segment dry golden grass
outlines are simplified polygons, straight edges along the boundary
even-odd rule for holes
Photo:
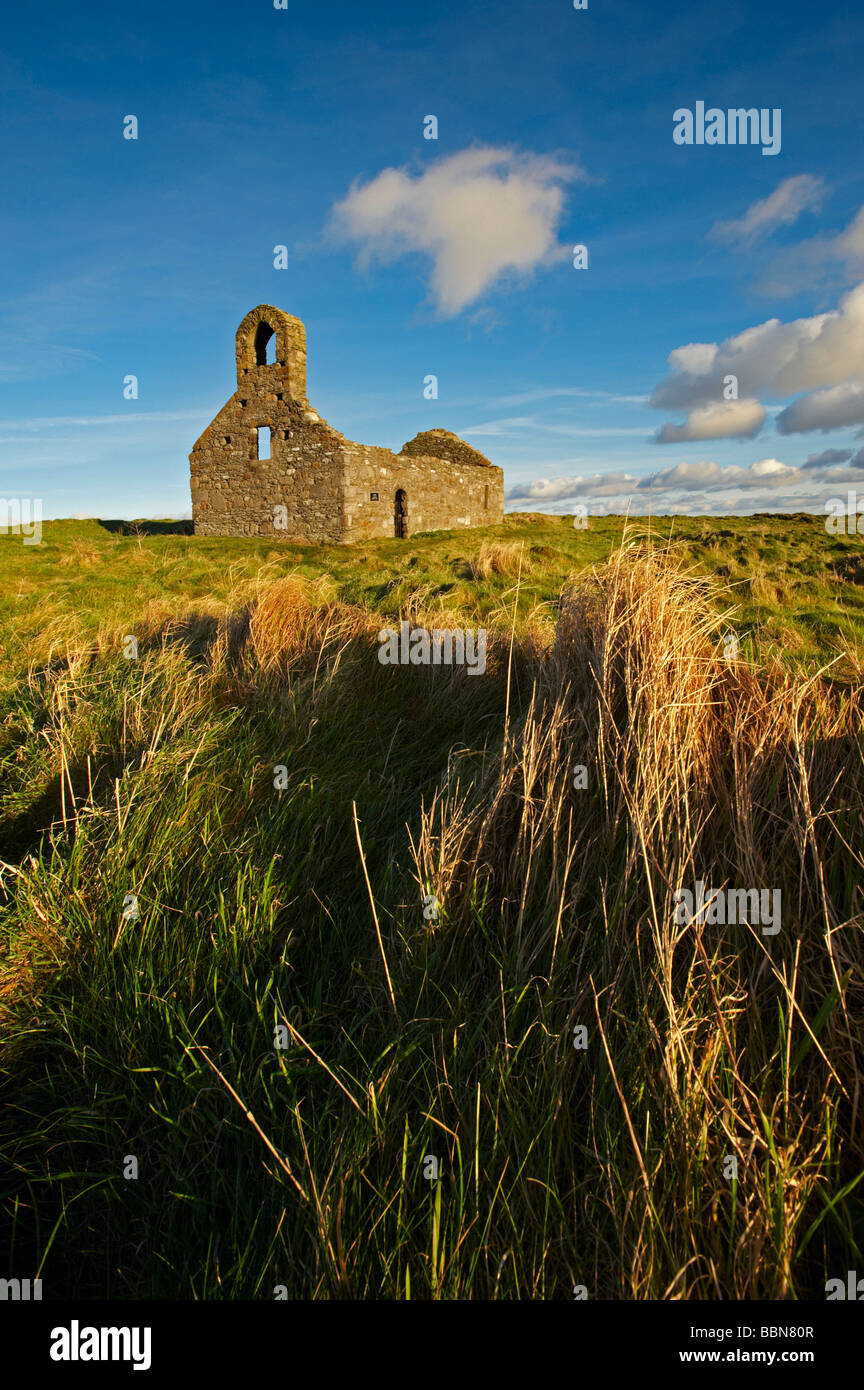
[[[788,595],[783,585],[778,583],[763,573],[757,572],[750,577],[747,585],[750,597],[754,602],[772,607],[783,606],[788,600]]]
[[[63,566],[87,567],[101,562],[102,557],[96,549],[81,542],[74,542],[58,557],[58,565]]]
[[[524,542],[496,542],[487,540],[482,543],[478,554],[469,562],[473,579],[485,580],[494,575],[508,577],[516,577],[520,574],[527,575],[533,567],[530,555]]]
[[[722,621],[709,604],[706,588],[662,552],[624,551],[563,599],[555,642],[538,671],[530,709],[509,731],[500,761],[488,761],[483,777],[457,761],[450,779],[426,808],[415,856],[417,883],[442,904],[442,949],[466,973],[478,896],[491,918],[499,911],[527,973],[540,972],[550,983],[566,958],[575,1020],[596,1023],[635,1159],[631,1177],[621,1185],[617,1157],[599,1155],[601,1177],[627,1253],[629,1296],[716,1296],[731,1278],[720,1231],[729,1229],[730,1186],[716,1180],[726,1155],[737,1156],[742,1177],[731,1276],[736,1298],[763,1287],[766,1253],[778,1262],[780,1295],[789,1291],[802,1211],[816,1212],[835,1158],[829,1138],[840,1110],[849,1106],[844,1161],[860,1165],[864,1150],[860,1092],[864,1053],[860,1024],[864,994],[861,894],[851,917],[830,889],[864,868],[861,852],[837,840],[849,805],[861,804],[862,770],[859,694],[841,699],[818,678],[798,681],[780,669],[758,671],[723,658]],[[676,925],[675,890],[700,880],[713,887],[783,886],[783,934],[775,940],[751,926]],[[642,1093],[662,1147],[649,1158],[629,1114]],[[664,1230],[673,1227],[695,1258],[673,1270],[666,1263]],[[642,1061],[622,1062],[622,1025],[627,1018],[641,1036]],[[835,989],[837,1005],[820,1037],[811,1028],[819,1006]],[[589,790],[573,790],[573,769],[581,763],[589,772]],[[792,1040],[811,1060],[791,1075]],[[601,963],[589,940],[600,931],[607,940]],[[570,1103],[564,1080],[556,1104]],[[701,1177],[706,1150],[712,1176]]]

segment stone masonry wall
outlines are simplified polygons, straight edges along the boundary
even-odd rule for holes
[[[195,444],[190,458],[194,529],[197,535],[262,535],[313,543],[340,540],[342,531],[342,437],[310,410],[306,396],[306,341],[303,323],[273,306],[259,305],[245,316],[236,332],[235,348],[238,389]],[[269,458],[258,459],[258,428],[267,426],[271,431]],[[268,346],[275,360],[266,363]],[[288,517],[275,510],[284,507]]]
[[[336,542],[342,539],[343,488],[342,437],[319,418],[306,419],[311,413],[299,401],[277,400],[274,391],[255,392],[250,385],[248,397],[235,394],[198,441],[190,457],[194,528],[196,535],[262,535],[310,543]],[[256,459],[258,425],[271,426],[271,458]],[[274,509],[285,506],[288,526],[282,530],[283,517]]]
[[[272,306],[260,305],[245,316],[236,333],[237,390],[196,443],[190,455],[194,532],[200,535],[258,535],[310,543],[348,543],[395,534],[396,490],[405,493],[404,536],[440,529],[497,524],[503,519],[503,473],[479,452],[450,432],[438,428],[416,435],[397,456],[387,449],[350,442],[311,410],[306,396],[306,343],[303,322]],[[259,428],[271,430],[269,457],[259,459]]]
[[[444,459],[419,455],[393,454],[389,449],[346,442],[344,496],[345,528],[344,541],[349,542],[394,535],[395,494],[398,488],[406,493],[406,536],[432,530],[498,524],[503,518],[503,473],[495,466],[460,465]]]

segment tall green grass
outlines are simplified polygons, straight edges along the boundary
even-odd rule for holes
[[[50,606],[32,642],[36,655],[4,689],[2,836],[3,1228],[9,1274],[43,1277],[47,1297],[271,1298],[280,1284],[295,1298],[567,1298],[582,1284],[591,1298],[815,1297],[862,1258],[861,972],[862,736],[854,650],[843,681],[722,656],[729,596],[687,565],[688,548],[626,547],[543,603],[544,561],[505,535],[477,538],[467,592],[493,616],[485,677],[452,668],[382,667],[376,630],[400,608],[416,622],[460,607],[429,578],[379,604],[335,574],[286,575],[282,560],[232,578],[208,603],[143,605],[63,636]],[[715,886],[781,887],[784,926],[774,939],[746,926],[675,925],[673,891],[698,877]],[[138,660],[122,658],[123,630],[140,634]],[[127,894],[138,898],[138,920],[123,919]],[[139,1179],[123,1178],[126,1156],[138,1157]],[[728,1155],[738,1158],[737,1180],[722,1176]]]

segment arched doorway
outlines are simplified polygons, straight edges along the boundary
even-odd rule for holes
[[[402,489],[398,489],[395,495],[394,514],[394,534],[396,538],[405,538],[407,526],[407,500],[405,491]]]

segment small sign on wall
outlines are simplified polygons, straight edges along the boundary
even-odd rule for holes
[[[379,501],[379,494],[376,492],[370,492],[370,501]]]

